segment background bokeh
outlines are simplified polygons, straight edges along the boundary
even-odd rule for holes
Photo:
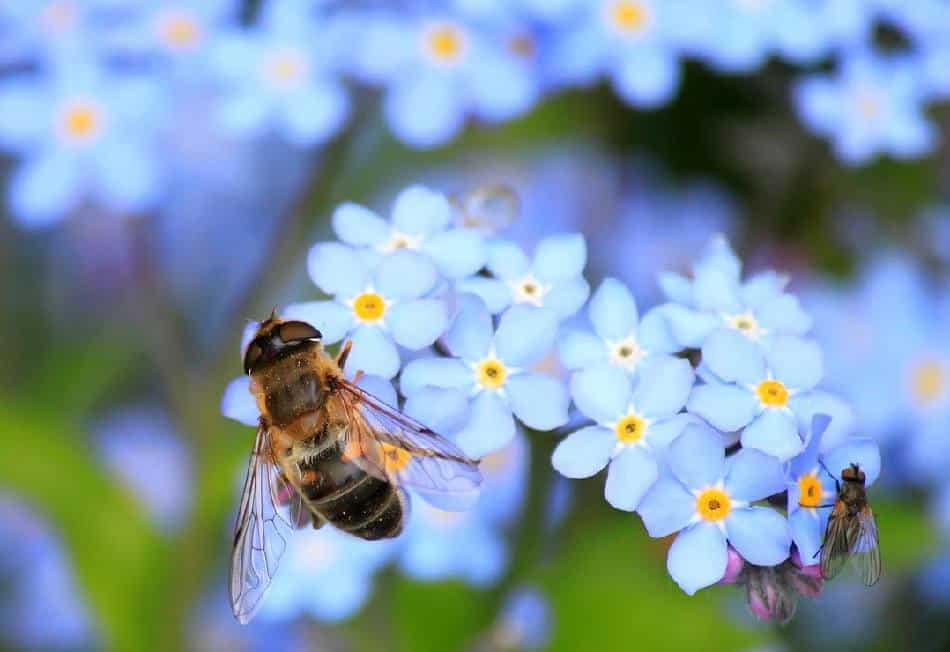
[[[490,649],[941,650],[950,646],[950,125],[950,4],[942,0],[443,0],[439,2],[279,0],[0,0],[0,549],[0,649],[221,649],[420,650]],[[387,215],[394,195],[412,182],[461,196],[485,184],[508,184],[520,197],[520,211],[508,234],[529,249],[551,232],[580,231],[588,239],[588,280],[621,277],[645,307],[662,302],[657,273],[686,270],[713,234],[727,235],[752,271],[773,266],[788,273],[825,351],[825,385],[853,406],[858,431],[881,443],[884,472],[872,492],[882,538],[885,578],[871,590],[845,579],[827,584],[820,598],[802,601],[793,623],[780,628],[755,621],[734,587],[714,587],[686,597],[665,573],[666,541],[649,539],[636,516],[609,508],[598,479],[566,482],[549,467],[556,439],[529,432],[485,463],[492,493],[484,513],[449,524],[418,507],[411,530],[393,546],[363,548],[334,533],[307,534],[287,558],[267,609],[247,628],[233,622],[225,591],[231,527],[254,430],[221,416],[221,395],[240,371],[239,344],[244,325],[280,305],[319,297],[306,272],[307,249],[330,236],[330,214],[341,201],[356,201]]]

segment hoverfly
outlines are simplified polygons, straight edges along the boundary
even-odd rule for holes
[[[343,369],[352,344],[347,341],[334,359],[322,349],[320,331],[307,322],[281,320],[273,314],[258,326],[244,354],[244,370],[251,378],[250,388],[261,414],[235,525],[229,587],[234,617],[244,625],[256,614],[293,531],[308,526],[319,528],[327,524],[368,541],[399,536],[407,519],[410,504],[405,489],[410,489],[443,510],[464,509],[476,500],[481,479],[477,461],[467,457],[452,443],[356,386],[344,377]]]
[[[865,483],[865,474],[858,464],[852,463],[840,472],[841,482],[836,479],[837,495],[826,528],[820,552],[820,564],[822,577],[827,580],[836,576],[851,556],[859,563],[861,577],[866,586],[872,586],[879,580],[882,570],[877,525],[871,508],[868,504]]]

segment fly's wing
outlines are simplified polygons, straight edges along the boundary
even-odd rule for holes
[[[855,543],[852,552],[856,559],[861,577],[866,586],[872,586],[879,580],[882,572],[882,564],[879,546],[879,536],[875,518],[870,507],[865,505],[857,516],[858,530]]]
[[[827,580],[835,577],[843,568],[849,557],[858,533],[858,520],[849,516],[847,508],[843,502],[839,500],[835,504],[827,524],[821,550],[820,564],[822,577]]]
[[[481,477],[477,461],[466,456],[459,448],[424,425],[410,418],[351,383],[345,381],[329,401],[338,401],[340,405],[331,407],[344,411],[347,423],[344,445],[345,455],[370,474],[412,490],[437,508],[453,511],[463,510],[472,506],[478,498]]]
[[[279,464],[272,458],[269,429],[262,423],[258,429],[247,472],[234,533],[229,585],[230,598],[234,617],[242,624],[249,622],[261,605],[264,595],[277,571],[278,564],[286,549],[290,537],[302,519],[304,511],[301,498],[295,487],[288,481]]]

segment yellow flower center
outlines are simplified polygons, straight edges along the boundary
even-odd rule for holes
[[[476,365],[476,376],[479,384],[488,389],[499,389],[504,385],[508,373],[504,364],[499,360],[495,358],[486,358]]]
[[[623,33],[630,34],[640,31],[645,27],[649,18],[649,14],[647,8],[642,3],[631,0],[620,0],[612,4],[608,12],[608,17],[611,24],[619,31]]]
[[[757,388],[757,394],[759,399],[762,404],[768,407],[782,407],[787,404],[789,396],[789,391],[782,383],[776,380],[767,380],[760,383]]]
[[[512,290],[513,300],[516,303],[528,304],[538,307],[543,307],[544,303],[544,298],[551,289],[551,285],[543,283],[530,274],[522,278],[508,283]]]
[[[70,105],[63,112],[61,118],[62,131],[70,141],[85,142],[93,139],[101,129],[101,115],[99,109],[89,102],[81,101]]]
[[[425,35],[426,48],[430,56],[436,61],[443,64],[454,64],[461,58],[465,45],[465,36],[459,28],[452,24],[440,24],[430,28]]]
[[[400,249],[418,249],[424,237],[417,235],[412,235],[398,231],[393,230],[388,240],[376,248],[383,253],[391,253]]]
[[[306,60],[299,52],[291,50],[281,50],[269,57],[265,66],[266,74],[277,87],[287,89],[295,87],[302,81],[306,74],[307,66]]]
[[[625,444],[631,444],[636,442],[641,439],[646,429],[646,423],[642,418],[635,414],[631,414],[620,419],[615,426],[615,433],[618,440]]]
[[[731,501],[728,495],[723,490],[716,488],[710,488],[701,492],[697,498],[697,512],[704,520],[711,521],[717,521],[721,520],[727,516],[731,509]]]
[[[938,361],[930,360],[919,364],[913,370],[911,376],[911,392],[920,405],[927,406],[934,404],[945,394],[950,385],[947,368]]]
[[[185,50],[192,49],[199,41],[201,37],[201,32],[198,22],[191,16],[183,12],[176,12],[164,17],[159,26],[159,33],[162,40],[171,50]]]
[[[412,459],[412,454],[405,450],[396,446],[386,443],[381,443],[380,445],[384,460],[384,464],[387,471],[394,472],[398,472],[404,469]]]
[[[811,475],[805,475],[799,478],[798,482],[799,488],[799,506],[810,508],[815,508],[821,505],[823,494],[822,486],[819,478],[813,474]]]
[[[726,315],[725,320],[726,324],[751,339],[756,339],[762,335],[764,331],[759,324],[753,313],[748,312],[735,315]]]
[[[358,319],[364,322],[372,322],[380,320],[383,316],[386,310],[386,302],[384,298],[378,294],[373,292],[364,292],[356,297],[353,302],[353,309]]]

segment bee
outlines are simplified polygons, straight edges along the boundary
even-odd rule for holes
[[[829,518],[820,552],[820,568],[823,579],[831,579],[837,575],[852,556],[859,565],[861,578],[867,586],[872,586],[878,581],[882,572],[878,531],[873,512],[867,501],[864,471],[852,462],[849,467],[842,470],[840,475],[841,483],[836,478],[837,496]]]
[[[244,372],[250,376],[250,388],[261,414],[244,485],[234,532],[229,588],[234,617],[244,625],[256,614],[294,530],[310,526],[318,528],[328,524],[366,541],[397,537],[403,529],[410,507],[406,489],[410,489],[434,505],[447,510],[465,509],[477,499],[481,477],[477,461],[465,456],[455,445],[357,386],[359,370],[351,383],[342,372],[352,343],[346,342],[334,358],[323,351],[320,331],[306,321],[280,320],[274,312],[256,328],[244,354]]]

